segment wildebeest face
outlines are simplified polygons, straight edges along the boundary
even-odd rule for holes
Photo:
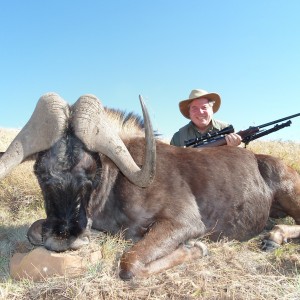
[[[40,155],[35,166],[35,169],[44,197],[47,219],[33,224],[28,233],[28,237],[31,242],[35,244],[43,244],[47,249],[57,251],[64,251],[70,249],[77,249],[84,245],[89,243],[89,231],[91,224],[87,208],[94,188],[99,182],[97,171],[99,168],[99,158],[95,155],[89,153],[84,150],[81,142],[74,138],[66,140],[62,140],[49,151]]]

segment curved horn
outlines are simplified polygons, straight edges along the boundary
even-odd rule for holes
[[[80,97],[73,107],[73,117],[72,122],[76,136],[83,142],[90,151],[99,152],[104,154],[110,158],[118,167],[125,176],[134,184],[141,187],[147,187],[153,180],[155,175],[156,161],[156,145],[152,127],[148,113],[144,103],[140,96],[140,100],[143,112],[145,126],[146,148],[145,162],[141,170],[134,161],[128,150],[119,136],[108,122],[102,105],[98,99],[92,95],[85,95]]]
[[[15,167],[19,164],[27,157],[33,154],[50,148],[63,134],[67,125],[67,121],[69,116],[69,106],[60,96],[54,93],[49,93],[44,95],[40,98],[30,119],[11,143],[6,151],[0,159],[0,179],[6,175]]]

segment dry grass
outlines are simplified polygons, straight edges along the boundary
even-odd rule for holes
[[[284,142],[282,141],[266,141],[262,142],[262,141],[257,140],[252,142],[251,142],[247,148],[257,153],[267,154],[272,155],[278,157],[283,160],[287,164],[292,167],[300,173],[300,143],[295,143],[291,141]]]
[[[289,243],[272,253],[262,252],[259,247],[260,243],[260,236],[243,243],[235,241],[229,241],[223,240],[217,243],[207,241],[210,254],[202,259],[176,267],[163,273],[149,278],[124,282],[118,278],[118,260],[121,254],[128,245],[121,236],[110,236],[99,233],[93,233],[91,244],[82,251],[87,251],[98,247],[102,247],[103,260],[95,265],[91,265],[86,273],[82,277],[73,279],[63,278],[58,279],[53,278],[43,282],[35,283],[29,280],[15,281],[10,278],[8,269],[10,257],[21,245],[31,247],[26,241],[26,231],[32,222],[44,216],[42,196],[32,171],[33,162],[26,162],[20,166],[0,183],[0,299],[128,299],[268,299],[300,299],[300,246],[296,243]],[[257,142],[250,144],[249,148],[255,152],[270,153],[280,157],[299,171],[300,167],[300,145],[290,142]],[[0,130],[0,141],[3,140]]]

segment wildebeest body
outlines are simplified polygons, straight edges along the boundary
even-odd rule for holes
[[[179,227],[187,227],[191,234],[190,238],[207,234],[215,240],[223,236],[240,240],[245,240],[261,232],[267,221],[272,201],[272,193],[259,172],[255,155],[245,149],[226,147],[214,148],[207,150],[177,148],[158,142],[157,147],[157,171],[155,180],[146,190],[129,183],[127,179],[119,173],[114,186],[106,199],[92,199],[96,202],[107,202],[103,210],[95,212],[93,219],[93,227],[103,230],[116,232],[121,229],[126,229],[125,236],[136,241],[142,236],[153,223],[171,219]],[[133,147],[127,146],[133,157],[140,163],[142,158],[144,145],[142,143],[138,149],[136,139]],[[235,157],[235,161],[232,165],[232,157]],[[222,155],[222,159],[217,158]],[[110,168],[115,168],[112,164]]]

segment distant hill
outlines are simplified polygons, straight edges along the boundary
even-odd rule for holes
[[[2,152],[6,151],[7,148],[11,142],[13,140],[20,130],[16,129],[2,128],[0,128],[0,152]]]

